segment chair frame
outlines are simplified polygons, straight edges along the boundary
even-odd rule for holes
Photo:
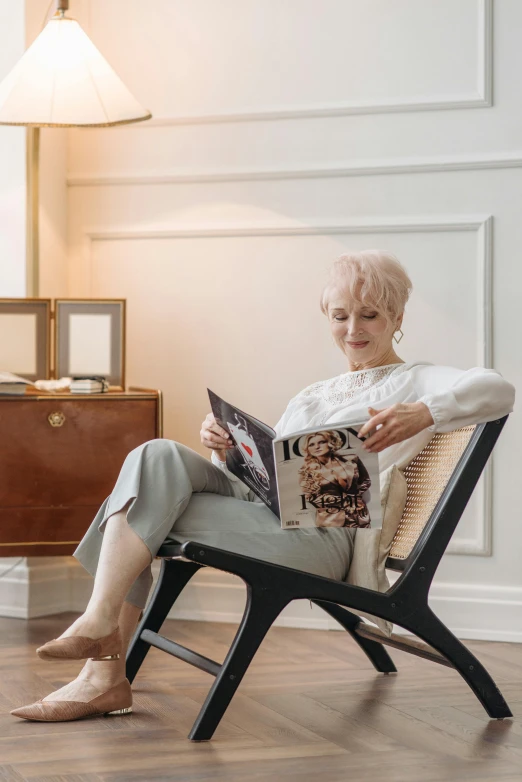
[[[383,643],[456,669],[475,694],[491,718],[504,719],[513,715],[489,673],[476,657],[452,633],[428,606],[428,594],[435,572],[507,418],[498,420],[477,425],[429,519],[407,558],[403,560],[388,558],[386,566],[402,573],[387,593],[382,593],[222,550],[195,542],[163,545],[156,556],[162,559],[161,572],[153,595],[143,615],[127,654],[127,679],[133,681],[152,645],[216,677],[188,737],[195,741],[210,740],[267,632],[286,605],[296,599],[309,599],[337,621],[350,635],[367,656],[377,671],[388,675],[397,671]],[[247,600],[242,620],[224,662],[220,664],[159,635],[159,630],[180,593],[196,572],[205,565],[239,576],[247,586]],[[421,641],[394,635],[390,638],[366,623],[348,609],[365,612],[386,619],[410,632]]]

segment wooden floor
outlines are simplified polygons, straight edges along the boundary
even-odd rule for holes
[[[62,615],[29,621],[0,619],[0,782],[120,782],[176,780],[283,781],[420,782],[507,782],[522,781],[522,645],[470,641],[470,646],[491,671],[514,712],[515,720],[491,721],[456,672],[392,650],[400,674],[389,676],[377,675],[346,633],[272,628],[211,743],[192,743],[185,738],[211,683],[211,677],[154,649],[150,653],[135,683],[134,714],[121,717],[103,717],[71,723],[49,724],[24,722],[8,715],[10,708],[38,699],[74,677],[80,663],[46,663],[35,658],[34,647],[62,632],[75,615]],[[168,621],[164,634],[215,659],[222,660],[236,629],[231,625]]]

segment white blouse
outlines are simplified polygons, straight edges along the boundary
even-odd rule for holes
[[[388,447],[378,454],[381,475],[394,464],[403,469],[427,444],[435,432],[447,432],[468,425],[494,420],[511,412],[513,408],[515,389],[496,370],[480,368],[464,370],[422,362],[410,362],[345,373],[330,379],[313,383],[290,400],[285,411],[275,427],[276,434],[280,436],[327,424],[361,423],[369,419],[368,406],[380,410],[397,403],[423,402],[430,410],[434,424],[411,438]],[[213,450],[211,458],[214,464],[224,470],[232,481],[241,483],[226,467]],[[244,483],[245,498],[250,491]]]

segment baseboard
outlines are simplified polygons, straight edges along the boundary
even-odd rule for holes
[[[430,595],[430,605],[435,613],[442,619],[459,638],[468,639],[522,643],[522,587],[494,586],[471,584],[434,583]]]
[[[29,576],[25,558],[10,558],[2,558],[0,569],[0,616],[12,618],[27,618],[27,607],[29,603]]]
[[[25,619],[69,611],[82,611],[88,601],[92,587],[92,579],[74,559],[66,557],[25,559],[16,564],[16,560],[3,560],[0,569],[0,616],[21,618]],[[522,643],[522,587],[490,586],[471,584],[434,583],[430,597],[430,604],[435,612],[459,638]],[[229,574],[206,568],[198,572],[181,595],[169,617],[188,620],[239,623],[244,609],[246,590],[240,579]],[[289,605],[276,621],[276,625],[289,627],[326,630],[340,629],[338,624],[316,606],[303,599]],[[153,569],[156,577],[160,564],[155,561]]]
[[[69,557],[32,557],[28,558],[6,558],[1,560],[0,571],[0,616],[27,619],[81,609],[76,607],[86,605],[92,586],[92,580],[78,564],[75,560]],[[81,594],[79,601],[77,595],[79,586]]]
[[[435,613],[442,619],[459,638],[522,643],[522,587],[512,587],[472,585],[442,583],[433,585],[430,598],[430,604]],[[246,597],[245,589],[240,579],[227,574],[208,569],[200,572],[179,599],[178,603],[169,616],[175,618],[209,621],[238,623],[241,619]],[[330,618],[318,607],[305,600],[292,602],[281,614],[275,625],[309,629],[341,630],[337,622]]]

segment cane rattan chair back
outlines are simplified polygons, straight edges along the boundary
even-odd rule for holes
[[[389,556],[391,560],[405,560],[410,555],[444,490],[476,427],[469,426],[446,433],[437,433],[404,471],[407,484],[407,498],[405,508],[391,547]],[[393,569],[393,562],[388,563]]]

